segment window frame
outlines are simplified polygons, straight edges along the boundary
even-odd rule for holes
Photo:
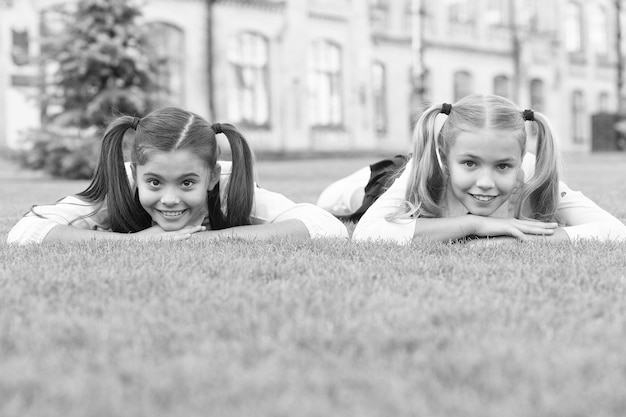
[[[315,128],[334,129],[343,129],[344,118],[343,71],[343,50],[338,43],[328,39],[317,39],[309,44],[307,60],[308,110],[310,125]]]
[[[270,43],[268,38],[259,32],[249,31],[241,31],[231,38],[231,45],[228,56],[229,74],[231,78],[231,93],[228,97],[228,114],[230,120],[242,126],[267,129],[271,127],[270,78]]]

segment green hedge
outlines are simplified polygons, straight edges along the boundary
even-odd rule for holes
[[[90,136],[80,136],[66,132],[56,132],[48,130],[33,130],[26,133],[24,140],[24,147],[18,151],[18,158],[22,166],[35,170],[42,170],[56,177],[71,179],[86,179],[91,178],[96,166],[99,149],[99,142]]]

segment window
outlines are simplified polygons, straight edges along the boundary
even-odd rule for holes
[[[572,127],[573,139],[574,143],[583,143],[584,141],[585,112],[584,99],[584,94],[580,91],[574,91],[572,95]]]
[[[410,130],[412,130],[419,119],[423,112],[432,102],[430,98],[431,73],[428,69],[424,68],[422,73],[418,80],[415,79],[415,74],[413,74],[413,67],[409,68],[408,80],[407,82],[410,87],[409,90],[409,102]]]
[[[609,109],[609,94],[606,92],[602,92],[598,94],[597,112],[602,113],[608,113]]]
[[[269,100],[268,63],[269,57],[267,40],[262,36],[256,33],[244,32],[233,38],[228,57],[231,68],[232,81],[231,86],[231,94],[229,94],[228,110],[229,118],[235,122],[243,123],[254,126],[267,126],[269,122]]]
[[[521,12],[523,21],[527,22],[528,28],[531,32],[548,33],[554,34],[556,30],[561,24],[560,20],[562,15],[559,4],[561,0],[525,0],[523,3]]]
[[[12,29],[12,58],[14,63],[19,66],[29,64],[29,39],[27,30]]]
[[[593,49],[597,56],[601,56],[605,57],[608,55],[610,44],[611,46],[612,40],[609,31],[609,22],[606,10],[605,8],[598,4],[592,4],[591,21],[591,25],[589,33]]]
[[[565,24],[565,28],[566,32],[565,41],[566,50],[570,53],[579,54],[583,52],[583,37],[582,32],[583,28],[582,23],[582,12],[580,4],[570,1],[566,5]]]
[[[474,24],[474,18],[470,8],[470,4],[468,0],[451,0],[448,9],[448,14],[450,23],[465,24]]]
[[[471,74],[467,72],[461,71],[454,74],[454,100],[456,101],[472,93],[473,89],[472,84],[473,83]]]
[[[508,6],[508,2],[500,0],[488,0],[487,7],[487,11],[485,17],[486,22],[489,26],[502,27],[507,25],[509,21]]]
[[[309,117],[313,126],[324,127],[338,127],[342,125],[341,68],[341,50],[338,45],[325,40],[320,40],[311,44],[308,53],[308,83]]]
[[[406,32],[410,32],[412,30],[413,24],[413,1],[411,0],[405,0],[403,17],[402,24],[403,28]],[[421,12],[418,9],[417,13]]]
[[[369,7],[370,21],[374,29],[383,29],[389,27],[389,0],[370,0]]]
[[[531,108],[539,112],[544,112],[545,108],[544,99],[545,101],[544,85],[543,81],[539,79],[533,79],[530,83],[530,100]]]
[[[494,94],[502,97],[509,98],[510,96],[510,85],[509,78],[504,75],[499,75],[494,78]]]
[[[183,33],[181,29],[166,23],[155,22],[148,24],[151,42],[159,64],[157,70],[156,80],[157,88],[157,99],[161,105],[184,105],[184,100],[183,96],[184,88],[184,69],[183,65],[184,61],[184,44]]]
[[[372,80],[374,115],[374,122],[376,133],[383,134],[387,131],[387,117],[386,94],[386,72],[384,64],[376,61],[372,66]]]

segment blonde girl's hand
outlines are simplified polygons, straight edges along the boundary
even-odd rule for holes
[[[192,234],[199,232],[206,231],[206,227],[201,225],[195,226],[186,226],[181,229],[173,231],[166,231],[158,225],[155,225],[151,227],[130,235],[136,239],[143,240],[172,240],[176,241],[189,239]]]
[[[511,244],[520,241],[516,238],[511,236],[494,236],[496,237],[491,237],[475,238],[464,242],[465,245],[474,246],[486,247],[490,247],[500,245]]]
[[[475,235],[483,237],[492,236],[511,236],[521,240],[526,240],[535,235],[549,236],[553,234],[558,227],[558,223],[552,222],[545,222],[534,220],[524,220],[512,218],[502,218],[475,216],[477,220]]]

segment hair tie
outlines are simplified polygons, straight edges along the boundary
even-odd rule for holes
[[[215,134],[223,133],[222,127],[220,123],[216,123],[211,126],[212,130],[214,130]]]
[[[445,114],[448,115],[449,115],[452,109],[452,105],[447,103],[443,103],[440,112]]]
[[[535,121],[534,113],[533,110],[527,109],[523,111],[523,117],[525,121]]]
[[[134,130],[136,130],[141,120],[140,118],[136,117],[134,117],[130,127]]]

